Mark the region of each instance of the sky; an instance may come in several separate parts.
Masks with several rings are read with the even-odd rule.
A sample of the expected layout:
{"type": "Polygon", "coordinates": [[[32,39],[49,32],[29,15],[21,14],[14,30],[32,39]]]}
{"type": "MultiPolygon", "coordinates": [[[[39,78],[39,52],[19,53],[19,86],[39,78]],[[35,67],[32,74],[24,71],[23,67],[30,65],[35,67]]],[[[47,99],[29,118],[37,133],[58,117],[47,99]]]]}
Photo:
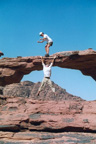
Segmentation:
{"type": "MultiPolygon", "coordinates": [[[[50,55],[59,52],[66,51],[85,50],[89,48],[93,48],[93,50],[96,50],[96,0],[0,0],[0,51],[4,52],[4,57],[15,57],[20,56],[24,57],[31,56],[45,56],[45,46],[46,42],[42,43],[37,43],[40,37],[38,32],[43,32],[49,35],[53,40],[53,45],[50,49],[50,55]]],[[[51,80],[58,85],[63,88],[69,93],[73,95],[78,96],[86,100],[96,100],[96,82],[89,76],[85,76],[79,70],[64,69],[57,67],[52,67],[52,73],[51,80]]],[[[35,71],[23,77],[22,81],[30,81],[35,82],[42,81],[43,77],[43,71],[35,71]]]]}

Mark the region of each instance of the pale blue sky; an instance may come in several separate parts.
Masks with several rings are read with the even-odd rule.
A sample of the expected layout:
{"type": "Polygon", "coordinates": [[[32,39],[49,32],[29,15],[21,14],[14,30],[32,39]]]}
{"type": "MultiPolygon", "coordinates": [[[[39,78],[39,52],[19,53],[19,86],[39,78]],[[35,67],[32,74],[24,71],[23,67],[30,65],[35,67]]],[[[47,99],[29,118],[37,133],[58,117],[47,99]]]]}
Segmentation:
{"type": "MultiPolygon", "coordinates": [[[[44,50],[45,43],[41,44],[37,43],[39,39],[39,32],[42,31],[49,35],[53,39],[54,43],[50,50],[50,54],[62,51],[66,51],[83,50],[90,48],[96,49],[96,0],[0,0],[0,51],[4,52],[4,57],[30,56],[45,55],[45,48],[44,50]]],[[[56,67],[52,69],[52,75],[51,79],[57,84],[63,88],[68,92],[74,95],[79,96],[84,99],[89,100],[96,100],[96,82],[92,78],[88,76],[84,76],[80,71],[68,69],[63,69],[56,67]]],[[[30,74],[23,77],[23,81],[28,80],[35,82],[42,81],[43,75],[43,71],[35,71],[30,74]]]]}

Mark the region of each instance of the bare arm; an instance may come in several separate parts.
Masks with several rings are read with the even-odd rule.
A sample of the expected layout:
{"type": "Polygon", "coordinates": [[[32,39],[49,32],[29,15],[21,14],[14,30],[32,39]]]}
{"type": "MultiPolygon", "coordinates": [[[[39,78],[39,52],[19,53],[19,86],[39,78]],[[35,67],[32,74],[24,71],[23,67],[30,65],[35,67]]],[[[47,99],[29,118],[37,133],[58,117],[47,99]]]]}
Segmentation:
{"type": "Polygon", "coordinates": [[[42,64],[44,64],[44,60],[42,56],[41,57],[40,55],[42,64]]]}
{"type": "Polygon", "coordinates": [[[53,64],[51,65],[53,65],[56,58],[56,56],[54,56],[54,57],[51,63],[53,64]]]}
{"type": "Polygon", "coordinates": [[[43,43],[44,42],[46,38],[41,38],[39,39],[43,41],[36,41],[39,43],[43,43]]]}
{"type": "Polygon", "coordinates": [[[36,41],[39,43],[43,43],[45,41],[41,40],[43,41],[36,41]]]}

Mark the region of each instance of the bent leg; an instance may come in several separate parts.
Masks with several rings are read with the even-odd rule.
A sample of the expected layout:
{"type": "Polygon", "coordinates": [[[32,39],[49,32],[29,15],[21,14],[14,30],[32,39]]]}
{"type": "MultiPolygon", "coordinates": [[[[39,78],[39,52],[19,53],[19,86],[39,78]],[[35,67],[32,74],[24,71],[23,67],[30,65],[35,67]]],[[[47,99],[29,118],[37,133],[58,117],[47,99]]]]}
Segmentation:
{"type": "Polygon", "coordinates": [[[47,45],[46,43],[45,48],[46,54],[47,52],[47,47],[48,43],[47,45]]]}
{"type": "Polygon", "coordinates": [[[46,53],[49,54],[49,50],[50,44],[46,44],[45,49],[46,53]]]}
{"type": "Polygon", "coordinates": [[[50,44],[47,44],[47,54],[49,54],[49,50],[50,44]]]}

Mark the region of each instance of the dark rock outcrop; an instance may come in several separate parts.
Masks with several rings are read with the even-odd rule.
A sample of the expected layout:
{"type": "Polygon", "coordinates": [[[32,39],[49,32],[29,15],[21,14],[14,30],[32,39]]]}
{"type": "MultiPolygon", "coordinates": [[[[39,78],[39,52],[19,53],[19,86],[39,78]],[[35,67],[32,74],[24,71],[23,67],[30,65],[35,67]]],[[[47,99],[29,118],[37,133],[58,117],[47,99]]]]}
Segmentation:
{"type": "Polygon", "coordinates": [[[4,55],[4,53],[0,51],[0,57],[4,55]]]}
{"type": "MultiPolygon", "coordinates": [[[[36,70],[42,70],[42,67],[41,60],[40,56],[37,56],[33,57],[26,57],[8,58],[4,58],[0,59],[0,86],[4,86],[9,84],[16,83],[20,82],[24,75],[28,74],[33,71],[36,70]]],[[[95,81],[96,79],[96,51],[95,51],[91,49],[87,49],[89,50],[81,51],[74,51],[60,52],[53,55],[51,56],[55,56],[56,55],[57,57],[55,61],[54,66],[57,66],[63,68],[67,68],[79,70],[85,75],[91,76],[95,81]]],[[[51,61],[52,58],[50,56],[49,58],[45,58],[45,61],[51,61]]]]}
{"type": "Polygon", "coordinates": [[[45,100],[43,101],[47,100],[47,101],[51,100],[55,101],[58,100],[56,101],[69,100],[83,100],[80,97],[74,96],[73,95],[68,93],[67,91],[66,93],[66,90],[60,87],[54,83],[53,84],[54,87],[56,91],[56,95],[58,96],[53,95],[55,94],[53,93],[48,85],[47,84],[41,92],[39,96],[37,96],[37,92],[40,85],[40,82],[36,83],[30,82],[31,81],[26,81],[24,82],[16,83],[8,85],[4,86],[6,87],[1,87],[1,91],[2,95],[13,96],[18,97],[31,98],[35,100],[45,100]]]}

